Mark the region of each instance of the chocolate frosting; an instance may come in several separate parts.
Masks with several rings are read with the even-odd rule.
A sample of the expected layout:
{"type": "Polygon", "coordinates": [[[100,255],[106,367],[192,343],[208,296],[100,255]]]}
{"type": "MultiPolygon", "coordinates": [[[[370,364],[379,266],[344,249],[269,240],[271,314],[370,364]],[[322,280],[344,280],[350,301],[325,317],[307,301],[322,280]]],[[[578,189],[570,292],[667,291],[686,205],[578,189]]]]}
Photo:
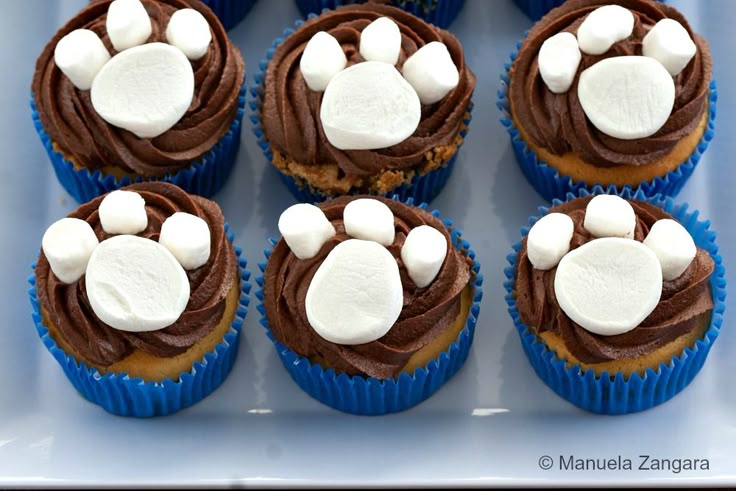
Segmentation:
{"type": "Polygon", "coordinates": [[[611,4],[610,0],[569,0],[536,23],[524,41],[510,72],[510,93],[513,117],[532,142],[556,155],[573,152],[589,163],[596,166],[641,165],[657,161],[667,155],[683,137],[692,133],[700,122],[707,108],[712,65],[711,55],[706,41],[692,30],[682,14],[662,2],[647,0],[621,0],[616,3],[632,11],[635,21],[632,35],[625,40],[616,43],[603,55],[583,54],[577,74],[569,91],[562,94],[554,94],[546,86],[539,72],[537,57],[542,43],[551,36],[561,32],[575,33],[588,14],[602,5],[611,4]],[[653,136],[632,140],[622,140],[604,134],[588,121],[577,96],[577,84],[581,72],[602,59],[628,55],[642,55],[642,40],[657,21],[670,17],[684,26],[697,46],[697,53],[687,66],[674,79],[676,91],[674,107],[666,124],[653,136]]]}
{"type": "Polygon", "coordinates": [[[465,64],[461,43],[450,32],[435,27],[412,15],[394,7],[372,3],[340,7],[305,22],[276,49],[266,71],[265,90],[262,114],[262,124],[266,137],[273,148],[306,165],[335,164],[347,176],[368,177],[389,169],[409,169],[421,166],[426,162],[425,154],[437,146],[450,145],[461,130],[475,85],[475,76],[465,64]],[[323,92],[311,92],[304,80],[299,67],[302,52],[313,35],[320,31],[326,31],[337,39],[346,55],[349,66],[365,60],[359,53],[360,35],[363,29],[378,17],[392,18],[399,27],[402,37],[402,46],[397,66],[399,71],[408,57],[429,42],[438,41],[446,45],[460,74],[459,85],[440,101],[431,105],[423,105],[420,123],[414,134],[402,142],[384,149],[343,151],[332,146],[326,139],[319,115],[323,92]]]}
{"type": "MultiPolygon", "coordinates": [[[[238,270],[236,255],[224,229],[224,218],[217,204],[204,198],[188,194],[176,186],[161,182],[133,184],[123,189],[137,192],[145,199],[148,219],[147,229],[136,235],[157,241],[163,221],[176,212],[186,212],[199,217],[207,222],[211,235],[211,252],[207,263],[199,268],[186,272],[190,283],[190,298],[185,310],[175,323],[163,329],[149,332],[128,332],[115,329],[101,322],[92,310],[86,293],[84,276],[72,284],[65,284],[59,281],[51,270],[47,259],[42,250],[36,268],[36,284],[40,303],[64,340],[82,357],[98,367],[104,367],[124,358],[137,349],[159,357],[171,357],[184,352],[215,329],[224,314],[227,294],[233,286],[238,270]]],[[[91,225],[100,242],[112,236],[102,230],[98,210],[103,195],[77,209],[68,216],[85,220],[91,225]]]]}
{"type": "Polygon", "coordinates": [[[353,346],[333,344],[319,336],[308,323],[305,307],[306,294],[314,274],[336,244],[352,238],[346,234],[342,218],[345,206],[351,201],[365,196],[337,198],[319,205],[336,230],[336,235],[325,243],[314,258],[303,260],[297,259],[282,238],[276,245],[269,259],[265,273],[264,302],[271,330],[277,340],[302,356],[320,359],[336,371],[385,379],[398,375],[412,355],[445,331],[460,315],[461,295],[471,278],[470,260],[453,246],[448,231],[441,221],[424,210],[384,198],[375,198],[385,203],[393,212],[396,232],[394,243],[387,248],[398,262],[404,293],[403,308],[397,321],[385,336],[373,342],[353,346]],[[444,235],[448,243],[447,257],[434,281],[426,288],[417,288],[408,275],[401,259],[400,251],[409,230],[421,225],[432,226],[444,235]]]}
{"type": "Polygon", "coordinates": [[[98,0],[84,8],[55,34],[38,59],[32,83],[32,90],[41,121],[52,140],[66,156],[74,159],[76,163],[91,170],[111,166],[145,177],[159,177],[188,167],[213,147],[226,133],[236,115],[239,94],[244,78],[245,67],[240,53],[230,42],[224,29],[213,13],[200,2],[188,0],[141,0],[151,18],[152,33],[147,42],[166,42],[165,32],[170,18],[177,9],[194,8],[202,13],[210,25],[212,38],[208,52],[199,60],[193,62],[195,89],[191,106],[177,124],[156,138],[140,138],[126,130],[112,126],[103,120],[92,107],[89,90],[78,90],[54,63],[54,50],[59,40],[73,30],[83,28],[97,33],[112,56],[116,54],[107,34],[105,26],[110,0],[98,0]]]}
{"type": "MultiPolygon", "coordinates": [[[[714,262],[708,252],[698,247],[695,259],[681,276],[671,281],[663,281],[661,299],[654,311],[636,328],[624,334],[609,336],[602,336],[589,332],[569,319],[557,303],[554,290],[556,268],[546,271],[535,270],[527,257],[527,241],[525,236],[518,256],[515,292],[517,308],[523,322],[538,332],[551,331],[561,338],[569,352],[581,362],[590,363],[632,358],[650,353],[695,328],[698,316],[712,309],[713,305],[709,287],[709,278],[714,269],[714,262]]],[[[570,246],[571,250],[594,239],[583,227],[586,206],[591,197],[577,199],[550,209],[550,213],[556,212],[569,214],[574,223],[574,232],[570,246]]],[[[652,225],[658,220],[673,217],[656,206],[641,201],[630,201],[637,218],[634,240],[643,241],[652,225]]]]}

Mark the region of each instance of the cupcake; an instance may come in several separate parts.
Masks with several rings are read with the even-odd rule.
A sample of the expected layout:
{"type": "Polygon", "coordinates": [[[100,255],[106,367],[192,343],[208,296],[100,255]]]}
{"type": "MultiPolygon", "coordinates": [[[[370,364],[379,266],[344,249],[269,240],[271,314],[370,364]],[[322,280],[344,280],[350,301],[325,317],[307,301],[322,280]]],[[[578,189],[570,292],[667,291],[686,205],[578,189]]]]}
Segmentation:
{"type": "Polygon", "coordinates": [[[434,27],[413,15],[394,7],[370,3],[345,6],[299,22],[276,41],[261,65],[266,72],[256,77],[257,86],[253,87],[254,131],[265,154],[298,200],[312,202],[344,194],[398,195],[402,199],[412,198],[417,202],[429,202],[444,186],[452,170],[457,152],[464,139],[469,123],[475,77],[465,63],[461,44],[451,33],[434,27]]]}
{"type": "Polygon", "coordinates": [[[225,29],[229,30],[239,23],[247,14],[256,2],[256,0],[202,0],[215,13],[225,29]]]}
{"type": "Polygon", "coordinates": [[[570,0],[535,24],[512,57],[499,92],[499,104],[519,165],[530,182],[545,199],[564,198],[567,193],[599,184],[605,187],[641,189],[648,196],[656,194],[675,195],[690,176],[713,135],[716,95],[711,56],[707,42],[692,30],[682,14],[666,4],[651,0],[624,0],[613,6],[602,0],[570,0]]]}
{"type": "Polygon", "coordinates": [[[344,196],[318,205],[298,204],[285,210],[278,221],[282,237],[266,254],[268,262],[260,266],[264,276],[259,278],[262,321],[284,365],[296,383],[310,395],[328,406],[354,414],[382,414],[404,410],[428,398],[462,366],[470,348],[479,310],[482,280],[474,254],[457,229],[439,219],[439,213],[382,197],[344,196]]]}
{"type": "Polygon", "coordinates": [[[210,9],[195,0],[99,0],[89,4],[59,30],[46,46],[37,61],[32,84],[31,104],[34,123],[60,182],[80,204],[106,192],[137,181],[161,180],[175,183],[187,191],[210,197],[224,184],[235,161],[240,142],[240,129],[245,99],[244,64],[238,49],[231,44],[224,29],[210,9]]]}
{"type": "Polygon", "coordinates": [[[222,213],[215,202],[187,193],[170,183],[150,182],[135,184],[94,199],[49,227],[43,237],[42,248],[32,276],[30,295],[38,333],[73,385],[84,397],[114,414],[143,417],[169,414],[194,404],[215,390],[228,375],[237,353],[239,336],[248,301],[248,274],[240,250],[233,247],[222,213]]]}
{"type": "Polygon", "coordinates": [[[507,302],[525,351],[537,374],[559,395],[581,408],[600,413],[618,414],[644,410],[668,400],[689,384],[698,372],[718,334],[725,305],[725,273],[709,223],[697,221],[698,212],[687,212],[687,205],[675,206],[671,199],[627,193],[623,197],[605,194],[597,187],[595,197],[583,190],[578,198],[570,194],[565,203],[557,201],[551,209],[540,209],[543,216],[530,218],[531,230],[525,230],[523,240],[515,246],[506,275],[507,302]]]}

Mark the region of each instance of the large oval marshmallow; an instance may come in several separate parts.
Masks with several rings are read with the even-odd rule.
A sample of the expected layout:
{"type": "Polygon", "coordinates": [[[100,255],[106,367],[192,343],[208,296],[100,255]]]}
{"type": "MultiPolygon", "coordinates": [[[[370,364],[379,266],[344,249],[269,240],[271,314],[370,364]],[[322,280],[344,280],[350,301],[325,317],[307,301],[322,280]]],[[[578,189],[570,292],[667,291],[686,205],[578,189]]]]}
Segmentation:
{"type": "Polygon", "coordinates": [[[166,40],[172,45],[180,49],[186,56],[189,60],[198,60],[206,54],[212,39],[210,27],[204,16],[196,10],[189,8],[177,10],[171,17],[166,30],[166,40]]]}
{"type": "Polygon", "coordinates": [[[380,17],[364,28],[360,36],[359,52],[364,59],[368,61],[380,61],[394,65],[397,63],[401,49],[401,34],[398,25],[391,19],[387,17],[380,17]]]}
{"type": "Polygon", "coordinates": [[[459,73],[445,45],[440,42],[434,41],[425,45],[409,57],[402,66],[402,72],[404,77],[416,91],[422,104],[432,104],[439,101],[459,84],[459,73]]]}
{"type": "Polygon", "coordinates": [[[696,54],[697,47],[684,27],[674,19],[662,19],[646,34],[642,41],[642,55],[653,58],[660,62],[673,77],[679,74],[696,54]]]}
{"type": "Polygon", "coordinates": [[[342,48],[337,40],[331,34],[321,31],[314,34],[307,44],[300,58],[300,70],[305,81],[310,90],[318,92],[324,91],[333,77],[344,69],[347,64],[347,58],[342,48]]]}
{"type": "Polygon", "coordinates": [[[598,130],[612,137],[627,140],[642,138],[655,134],[667,121],[674,105],[675,95],[675,88],[673,79],[663,65],[652,58],[640,56],[621,56],[601,60],[581,73],[578,83],[578,94],[581,105],[587,117],[598,130]]]}
{"type": "Polygon", "coordinates": [[[375,242],[356,239],[350,239],[339,244],[331,251],[317,270],[308,288],[305,301],[306,314],[310,324],[318,335],[330,342],[346,345],[364,344],[381,338],[389,331],[399,317],[403,304],[403,289],[397,262],[386,248],[375,242]]]}
{"type": "Polygon", "coordinates": [[[279,231],[294,255],[300,260],[309,259],[315,256],[326,242],[336,234],[336,230],[320,208],[312,204],[300,203],[287,208],[280,216],[278,224],[279,231]]]}
{"type": "Polygon", "coordinates": [[[151,21],[145,9],[140,0],[115,0],[109,5],[106,20],[106,31],[115,50],[119,52],[129,48],[143,44],[147,41],[152,32],[151,21]]]}
{"type": "Polygon", "coordinates": [[[574,35],[568,32],[561,32],[545,40],[540,49],[538,57],[538,63],[540,74],[547,87],[554,93],[559,94],[567,92],[571,86],[582,57],[577,40],[574,35]]]}
{"type": "Polygon", "coordinates": [[[90,30],[84,29],[77,29],[67,34],[57,43],[54,53],[54,60],[57,67],[67,76],[74,86],[81,90],[88,90],[92,85],[93,81],[101,69],[110,59],[110,54],[97,34],[90,30]]]}
{"type": "Polygon", "coordinates": [[[601,238],[589,242],[573,250],[563,257],[557,267],[554,282],[555,296],[561,308],[571,320],[590,332],[605,336],[622,334],[636,328],[655,308],[660,300],[662,287],[662,274],[658,259],[652,250],[640,242],[634,240],[618,238],[601,238]]]}
{"type": "Polygon", "coordinates": [[[586,208],[583,225],[585,229],[595,237],[610,237],[633,238],[637,222],[635,213],[632,206],[627,200],[615,195],[598,195],[591,199],[586,208]]]}
{"type": "Polygon", "coordinates": [[[97,113],[110,124],[130,131],[140,138],[153,138],[165,132],[177,123],[189,108],[194,94],[194,76],[191,64],[184,54],[177,48],[164,43],[150,43],[127,49],[116,55],[100,70],[91,86],[91,101],[97,113]]]}
{"type": "Polygon", "coordinates": [[[413,134],[419,124],[421,113],[420,99],[415,91],[393,65],[387,63],[372,61],[367,61],[350,66],[333,77],[324,93],[321,105],[320,116],[325,135],[331,144],[340,150],[365,150],[385,148],[401,142],[413,134]]]}
{"type": "Polygon", "coordinates": [[[446,257],[448,245],[445,236],[432,226],[422,225],[412,229],[407,236],[401,250],[402,261],[411,279],[418,288],[424,288],[430,285],[437,275],[446,257]]]}
{"type": "Polygon", "coordinates": [[[378,200],[369,198],[360,198],[352,201],[345,206],[343,213],[343,218],[346,233],[352,237],[359,239],[374,241],[385,246],[391,245],[395,237],[394,215],[388,206],[384,203],[378,200]]]}
{"type": "Polygon", "coordinates": [[[63,218],[50,226],[44,234],[42,241],[42,249],[55,276],[63,283],[70,284],[76,281],[85,273],[89,259],[99,242],[92,228],[86,221],[75,218],[63,218]]]}
{"type": "Polygon", "coordinates": [[[606,5],[595,10],[589,14],[578,28],[577,35],[580,50],[586,54],[599,55],[608,51],[613,44],[629,37],[632,33],[634,25],[634,17],[630,10],[617,5],[606,5]]]}
{"type": "Polygon", "coordinates": [[[643,243],[654,251],[659,260],[661,266],[663,279],[669,281],[678,278],[689,266],[696,255],[697,249],[692,237],[687,230],[677,221],[670,219],[661,219],[654,223],[643,243]]]}
{"type": "Polygon", "coordinates": [[[116,190],[107,194],[100,203],[98,210],[99,217],[103,230],[110,234],[136,234],[146,229],[148,223],[148,219],[145,207],[145,201],[141,195],[132,191],[116,190]]]}
{"type": "Polygon", "coordinates": [[[549,213],[538,220],[529,231],[527,239],[527,253],[529,260],[535,269],[545,271],[555,267],[563,256],[568,253],[574,230],[574,223],[568,215],[563,213],[549,213]]]}
{"type": "Polygon", "coordinates": [[[185,270],[192,270],[203,266],[209,260],[211,245],[211,234],[206,221],[199,217],[185,212],[176,212],[165,220],[162,224],[158,242],[171,252],[185,270]]]}

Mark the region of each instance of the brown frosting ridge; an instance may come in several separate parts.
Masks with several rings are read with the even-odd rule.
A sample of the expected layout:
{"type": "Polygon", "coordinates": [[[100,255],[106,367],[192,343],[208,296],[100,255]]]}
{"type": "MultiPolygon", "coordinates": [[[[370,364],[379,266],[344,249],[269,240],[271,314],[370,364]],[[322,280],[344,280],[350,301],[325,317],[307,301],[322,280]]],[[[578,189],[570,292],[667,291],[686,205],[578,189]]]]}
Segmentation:
{"type": "MultiPolygon", "coordinates": [[[[224,230],[224,218],[217,204],[204,198],[189,194],[171,184],[161,182],[138,183],[124,188],[139,193],[145,200],[148,219],[148,228],[136,235],[157,241],[163,221],[177,211],[185,212],[198,216],[207,222],[211,235],[211,252],[208,262],[199,268],[187,272],[190,284],[190,298],[186,309],[174,324],[157,331],[135,333],[117,330],[101,322],[92,310],[86,293],[84,277],[69,285],[60,282],[51,271],[48,261],[42,250],[36,268],[36,284],[39,300],[51,322],[71,347],[95,366],[104,367],[124,358],[137,349],[159,357],[171,357],[184,352],[212,331],[220,321],[225,311],[225,301],[238,273],[237,258],[224,230]]],[[[103,195],[83,205],[68,216],[85,220],[91,225],[100,242],[110,237],[101,227],[98,211],[103,195]]]]}
{"type": "MultiPolygon", "coordinates": [[[[697,316],[712,309],[713,305],[708,283],[714,268],[714,261],[706,251],[698,247],[696,257],[681,276],[671,281],[663,281],[661,300],[654,311],[636,328],[626,333],[612,336],[602,336],[589,332],[569,319],[559,306],[555,298],[554,287],[555,268],[548,271],[535,270],[527,257],[526,236],[518,255],[515,290],[517,307],[522,321],[537,332],[551,331],[561,338],[570,353],[582,362],[591,363],[632,358],[648,354],[695,328],[697,316]]],[[[574,221],[574,234],[570,244],[571,250],[594,239],[583,227],[586,206],[592,197],[576,199],[552,208],[550,212],[567,213],[574,221]]],[[[634,240],[643,241],[652,225],[658,220],[673,217],[658,207],[639,201],[630,201],[637,218],[634,240]]]]}
{"type": "Polygon", "coordinates": [[[306,293],[314,275],[328,254],[337,244],[351,238],[345,232],[342,217],[345,206],[351,201],[366,196],[345,196],[319,205],[336,229],[336,235],[325,243],[315,258],[300,260],[296,258],[282,238],[274,247],[265,271],[264,302],[271,330],[277,340],[302,356],[313,359],[320,359],[336,371],[354,375],[364,375],[384,379],[398,375],[412,355],[438,336],[454,322],[460,312],[461,294],[471,279],[470,260],[452,245],[450,234],[442,222],[426,211],[388,199],[375,197],[386,204],[394,214],[396,235],[394,243],[387,248],[398,262],[404,293],[404,304],[398,320],[385,336],[373,342],[352,346],[335,344],[325,340],[314,331],[307,320],[305,305],[306,293]],[[448,240],[448,254],[436,278],[427,288],[417,288],[409,277],[401,259],[400,251],[409,230],[421,225],[429,225],[441,232],[448,240]]]}
{"type": "Polygon", "coordinates": [[[425,154],[440,145],[450,145],[462,127],[475,85],[475,76],[465,64],[461,43],[450,32],[434,27],[413,15],[392,6],[367,3],[340,7],[305,22],[276,49],[266,71],[265,90],[262,112],[262,123],[265,134],[271,146],[300,163],[308,165],[336,164],[345,175],[361,177],[371,176],[387,169],[411,169],[425,163],[425,154]],[[405,60],[420,48],[432,41],[444,42],[460,74],[459,85],[440,101],[431,105],[423,105],[421,121],[414,134],[402,142],[384,149],[342,151],[331,145],[326,138],[319,117],[322,93],[311,91],[301,75],[299,64],[302,52],[313,35],[319,31],[325,31],[333,35],[342,46],[348,60],[348,66],[364,61],[359,52],[360,32],[374,20],[384,16],[389,17],[397,23],[402,35],[402,47],[397,65],[399,71],[405,60]]]}
{"type": "Polygon", "coordinates": [[[610,0],[569,0],[540,20],[529,32],[510,70],[510,94],[514,119],[535,145],[542,147],[557,155],[573,152],[589,163],[597,166],[640,165],[655,162],[666,156],[683,137],[691,133],[698,125],[707,109],[712,66],[712,59],[707,42],[693,31],[683,16],[677,10],[661,2],[649,0],[621,0],[616,3],[632,11],[635,21],[633,33],[628,39],[615,43],[604,55],[590,55],[583,53],[578,72],[569,91],[563,94],[555,94],[548,90],[539,73],[537,56],[543,42],[553,35],[562,32],[576,33],[579,26],[590,12],[603,5],[610,4],[610,0]],[[653,136],[635,140],[621,140],[602,133],[588,121],[577,96],[577,83],[581,72],[602,59],[628,55],[642,55],[642,40],[655,23],[664,18],[670,18],[680,22],[690,35],[697,47],[696,55],[674,80],[676,89],[674,106],[668,122],[653,136]]]}
{"type": "Polygon", "coordinates": [[[77,164],[91,170],[112,166],[145,177],[159,177],[188,167],[213,147],[226,132],[237,114],[238,98],[244,78],[245,65],[239,52],[230,42],[224,29],[213,13],[200,2],[189,0],[142,0],[152,22],[152,33],[147,42],[166,42],[165,33],[171,15],[180,8],[193,8],[201,12],[210,24],[212,41],[206,54],[199,60],[192,62],[195,78],[195,91],[191,106],[179,122],[160,136],[153,138],[139,138],[129,131],[109,125],[95,112],[90,99],[90,91],[79,91],[54,63],[54,50],[58,41],[71,31],[81,28],[89,29],[98,34],[112,56],[116,53],[106,32],[105,25],[110,0],[99,0],[89,4],[59,30],[49,42],[38,59],[32,83],[32,90],[41,121],[60,151],[77,164]]]}

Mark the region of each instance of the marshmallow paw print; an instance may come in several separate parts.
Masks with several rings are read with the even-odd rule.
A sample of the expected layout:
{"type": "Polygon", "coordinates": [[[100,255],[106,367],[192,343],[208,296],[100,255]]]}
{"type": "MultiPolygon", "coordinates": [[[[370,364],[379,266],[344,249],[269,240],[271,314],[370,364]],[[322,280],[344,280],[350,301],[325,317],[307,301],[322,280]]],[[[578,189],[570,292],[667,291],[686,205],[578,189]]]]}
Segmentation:
{"type": "MultiPolygon", "coordinates": [[[[308,322],[321,337],[336,344],[354,345],[372,342],[386,335],[399,317],[403,306],[404,291],[397,261],[385,247],[394,243],[395,233],[394,217],[389,207],[380,201],[372,199],[355,199],[344,208],[343,217],[345,231],[351,238],[341,242],[333,248],[316,271],[307,290],[305,308],[308,322]]],[[[320,208],[307,204],[297,204],[284,211],[279,221],[279,229],[288,246],[298,259],[307,259],[314,257],[326,242],[337,233],[320,208]]],[[[401,259],[411,279],[419,289],[429,286],[437,275],[446,257],[448,246],[446,238],[440,231],[428,226],[419,226],[409,231],[401,250],[401,259]]]]}
{"type": "Polygon", "coordinates": [[[191,61],[199,60],[206,53],[212,38],[210,28],[205,18],[194,9],[182,9],[173,14],[166,29],[167,43],[146,43],[152,32],[151,21],[140,0],[114,0],[109,6],[106,22],[106,30],[116,54],[112,57],[98,35],[91,30],[77,29],[64,36],[56,45],[54,57],[57,66],[79,90],[90,90],[90,98],[95,111],[109,124],[130,131],[140,138],[155,138],[174,126],[184,115],[191,105],[194,92],[194,74],[191,61]]]}
{"type": "Polygon", "coordinates": [[[113,328],[131,332],[142,332],[162,329],[176,322],[188,304],[190,293],[190,284],[185,270],[198,268],[206,263],[210,254],[210,233],[207,223],[199,217],[179,212],[166,219],[162,225],[158,242],[134,235],[147,229],[148,223],[144,200],[138,193],[118,190],[109,193],[99,205],[100,225],[107,234],[119,234],[99,242],[89,222],[72,218],[61,219],[50,226],[42,238],[42,249],[55,276],[62,282],[68,284],[74,283],[84,276],[84,287],[94,314],[103,322],[113,328]]]}
{"type": "Polygon", "coordinates": [[[439,42],[432,42],[422,47],[404,61],[401,73],[395,66],[400,56],[402,40],[398,25],[391,18],[381,17],[369,24],[361,33],[359,53],[366,61],[347,67],[347,58],[338,41],[331,35],[322,31],[315,34],[306,45],[300,60],[300,70],[308,87],[313,91],[324,91],[321,103],[320,117],[325,134],[331,144],[340,150],[364,150],[385,148],[399,143],[415,133],[421,118],[421,105],[433,104],[443,98],[459,84],[459,73],[445,45],[439,42]]]}
{"type": "Polygon", "coordinates": [[[676,279],[686,270],[696,255],[696,247],[691,236],[682,225],[671,219],[659,220],[652,226],[643,242],[633,239],[636,226],[636,217],[633,209],[627,201],[617,196],[598,195],[587,204],[583,227],[596,238],[570,251],[570,243],[573,233],[573,223],[568,215],[553,212],[536,222],[529,232],[527,240],[528,257],[535,269],[548,270],[556,267],[554,283],[555,295],[560,307],[571,320],[592,333],[606,336],[621,334],[634,329],[651,314],[660,301],[663,282],[676,279]]]}

